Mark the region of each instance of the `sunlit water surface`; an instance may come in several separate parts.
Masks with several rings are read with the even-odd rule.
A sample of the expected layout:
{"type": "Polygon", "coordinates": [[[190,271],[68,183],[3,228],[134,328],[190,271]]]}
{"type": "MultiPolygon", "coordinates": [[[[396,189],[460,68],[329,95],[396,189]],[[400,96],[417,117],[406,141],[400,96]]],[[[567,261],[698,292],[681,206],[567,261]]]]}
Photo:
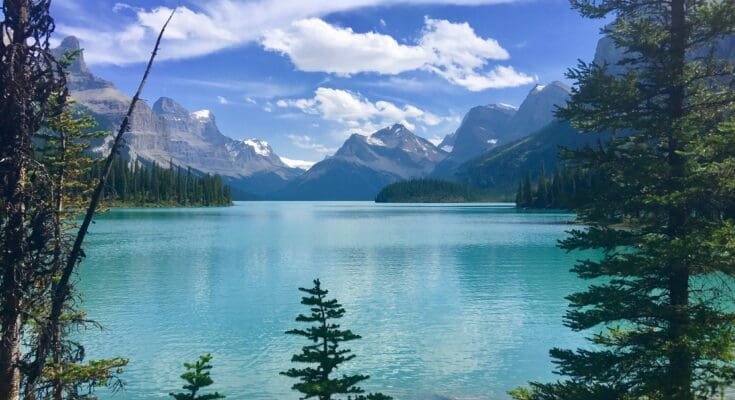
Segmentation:
{"type": "Polygon", "coordinates": [[[208,351],[214,355],[214,387],[232,399],[297,399],[299,395],[289,389],[294,380],[278,374],[291,367],[290,358],[305,343],[282,332],[295,326],[294,317],[302,311],[298,286],[308,286],[317,276],[348,311],[341,324],[364,337],[348,344],[357,356],[343,372],[369,373],[372,378],[361,386],[406,400],[443,399],[507,399],[506,391],[531,380],[555,380],[547,350],[554,346],[575,347],[583,344],[582,338],[561,325],[568,295],[584,285],[568,271],[578,254],[567,254],[555,247],[573,216],[559,213],[520,213],[508,205],[381,205],[365,202],[242,202],[228,208],[194,209],[117,209],[99,218],[92,228],[79,281],[89,316],[104,325],[104,331],[86,331],[82,337],[91,358],[122,356],[131,359],[124,375],[126,390],[115,395],[102,391],[102,398],[139,400],[169,397],[167,393],[180,387],[181,363],[208,351]]]}

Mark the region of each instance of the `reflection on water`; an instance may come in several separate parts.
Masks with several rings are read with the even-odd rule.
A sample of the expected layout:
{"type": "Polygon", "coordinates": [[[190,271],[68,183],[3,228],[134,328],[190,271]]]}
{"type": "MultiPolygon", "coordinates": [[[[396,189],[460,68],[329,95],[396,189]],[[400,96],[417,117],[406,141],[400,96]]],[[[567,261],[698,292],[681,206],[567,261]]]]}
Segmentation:
{"type": "Polygon", "coordinates": [[[583,285],[567,271],[576,257],[555,248],[572,216],[558,213],[519,213],[506,205],[381,205],[359,202],[335,203],[244,202],[230,208],[117,210],[102,217],[94,227],[79,282],[85,294],[85,309],[107,329],[102,332],[87,332],[84,340],[92,357],[126,356],[132,360],[125,377],[128,391],[115,397],[104,393],[103,398],[145,399],[166,398],[169,391],[179,387],[180,364],[206,351],[214,354],[216,389],[235,399],[298,399],[298,395],[288,389],[293,382],[277,373],[290,367],[290,357],[303,343],[282,333],[295,326],[294,318],[300,311],[298,286],[306,286],[317,276],[348,309],[343,324],[364,337],[350,346],[358,356],[349,369],[373,375],[364,387],[407,400],[448,397],[460,399],[507,399],[506,391],[531,380],[553,380],[548,352],[552,346],[573,347],[581,344],[581,338],[561,325],[566,295],[583,285]]]}

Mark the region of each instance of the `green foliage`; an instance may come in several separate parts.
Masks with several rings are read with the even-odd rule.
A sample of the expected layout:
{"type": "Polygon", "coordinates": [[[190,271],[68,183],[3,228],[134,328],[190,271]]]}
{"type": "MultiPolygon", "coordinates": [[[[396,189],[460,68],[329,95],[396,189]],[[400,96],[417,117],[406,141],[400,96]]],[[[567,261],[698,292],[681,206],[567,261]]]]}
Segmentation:
{"type": "Polygon", "coordinates": [[[210,363],[212,359],[211,354],[205,354],[200,356],[198,360],[192,363],[183,363],[186,370],[180,377],[187,382],[182,388],[187,392],[169,393],[170,396],[177,400],[209,400],[224,399],[225,396],[217,392],[206,394],[199,394],[199,391],[213,384],[213,380],[210,375],[210,371],[213,367],[210,363]]]}
{"type": "MultiPolygon", "coordinates": [[[[60,111],[47,114],[40,130],[33,135],[36,145],[34,157],[43,166],[49,193],[42,199],[53,212],[52,241],[39,246],[45,248],[51,255],[43,269],[46,273],[35,281],[39,296],[33,298],[30,309],[31,323],[26,332],[28,343],[32,345],[36,358],[26,370],[26,391],[33,391],[38,398],[85,398],[90,396],[97,387],[121,388],[123,383],[120,377],[127,362],[125,358],[117,358],[85,361],[84,347],[70,336],[79,329],[95,324],[76,308],[77,301],[68,301],[57,324],[50,326],[49,318],[52,289],[57,286],[79,218],[86,210],[94,183],[88,176],[95,162],[88,154],[90,140],[102,136],[104,132],[95,131],[95,121],[87,115],[76,110],[75,104],[59,96],[54,96],[50,102],[60,111]],[[39,362],[43,356],[45,362],[39,362]]],[[[75,296],[72,285],[70,298],[75,296]]]]}
{"type": "Polygon", "coordinates": [[[90,395],[95,387],[110,387],[114,389],[121,388],[123,384],[119,377],[123,372],[123,368],[129,363],[126,358],[117,358],[98,360],[92,360],[86,363],[52,362],[47,364],[44,370],[44,378],[53,385],[58,385],[68,393],[69,398],[82,398],[85,396],[81,392],[81,387],[86,387],[86,393],[90,395]]]}
{"type": "Polygon", "coordinates": [[[713,49],[723,36],[735,34],[735,1],[664,2],[605,0],[574,0],[571,4],[587,17],[600,18],[611,14],[616,18],[605,31],[626,54],[617,74],[608,73],[608,66],[582,63],[568,75],[578,83],[569,104],[557,114],[584,133],[609,132],[614,136],[602,146],[571,152],[568,162],[572,167],[595,171],[607,179],[591,193],[590,201],[574,209],[585,228],[572,231],[561,247],[567,250],[599,249],[600,258],[581,260],[572,271],[593,282],[584,292],[572,294],[565,324],[573,330],[593,332],[589,338],[592,346],[578,350],[555,349],[551,351],[558,373],[566,378],[551,384],[532,383],[529,391],[515,393],[518,399],[644,399],[688,400],[712,398],[735,381],[735,316],[732,305],[735,270],[735,138],[732,117],[735,113],[735,70],[730,62],[717,58],[713,49]]]}
{"type": "MultiPolygon", "coordinates": [[[[112,204],[127,206],[227,206],[232,204],[232,197],[230,187],[224,184],[220,175],[204,175],[194,173],[190,168],[185,170],[170,163],[167,169],[154,163],[150,166],[146,166],[139,163],[129,163],[123,160],[115,159],[105,192],[106,201],[112,204]]],[[[96,177],[102,172],[95,168],[91,176],[96,177]]]]}
{"type": "MultiPolygon", "coordinates": [[[[96,126],[95,120],[88,114],[75,110],[76,104],[70,101],[63,108],[61,112],[52,115],[45,122],[43,127],[35,135],[39,145],[38,156],[55,182],[55,188],[54,201],[58,201],[62,219],[74,226],[78,217],[86,210],[94,182],[88,176],[96,162],[89,154],[91,140],[104,136],[107,132],[94,130],[96,126]]],[[[53,102],[60,102],[59,98],[54,98],[53,102]]]]}
{"type": "Polygon", "coordinates": [[[538,180],[535,186],[532,182],[530,173],[519,185],[516,197],[516,204],[518,208],[537,209],[572,209],[577,208],[589,202],[591,198],[591,194],[605,184],[605,177],[593,171],[568,168],[557,169],[551,178],[547,177],[542,168],[538,175],[538,180]]]}
{"type": "Polygon", "coordinates": [[[482,197],[479,191],[465,184],[457,183],[436,179],[412,179],[391,184],[383,188],[376,197],[375,201],[379,203],[441,203],[482,201],[482,197]]]}
{"type": "Polygon", "coordinates": [[[340,343],[362,338],[349,330],[341,330],[339,325],[332,321],[344,317],[345,309],[335,299],[327,300],[328,291],[321,288],[321,282],[316,279],[313,288],[299,288],[300,291],[307,293],[309,297],[303,297],[301,303],[309,308],[311,313],[307,315],[301,314],[296,318],[296,322],[315,323],[307,329],[295,329],[287,331],[286,334],[300,336],[309,340],[313,344],[302,347],[302,352],[293,356],[291,361],[297,363],[316,364],[317,367],[293,368],[280,374],[301,380],[292,386],[293,390],[301,392],[306,400],[315,397],[321,400],[332,400],[334,394],[359,394],[355,399],[370,400],[390,400],[390,397],[380,394],[360,395],[365,391],[356,385],[370,377],[366,375],[343,375],[339,377],[330,376],[339,366],[355,357],[349,349],[339,349],[340,343]]]}

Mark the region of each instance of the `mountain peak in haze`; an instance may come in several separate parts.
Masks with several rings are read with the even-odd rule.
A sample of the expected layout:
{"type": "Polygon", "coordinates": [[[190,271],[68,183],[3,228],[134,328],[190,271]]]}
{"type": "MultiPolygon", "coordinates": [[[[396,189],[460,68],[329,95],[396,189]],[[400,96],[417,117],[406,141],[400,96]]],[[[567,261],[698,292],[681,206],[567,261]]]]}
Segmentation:
{"type": "Polygon", "coordinates": [[[546,85],[537,85],[532,89],[515,114],[511,122],[512,130],[509,139],[514,140],[528,135],[537,131],[551,122],[555,119],[554,114],[557,108],[566,104],[571,93],[571,88],[562,82],[558,81],[554,81],[546,85]]]}
{"type": "Polygon", "coordinates": [[[173,99],[168,97],[161,97],[154,103],[152,108],[154,112],[160,115],[171,115],[181,117],[187,116],[190,114],[189,111],[180,104],[173,99]]]}
{"type": "Polygon", "coordinates": [[[78,52],[68,68],[71,73],[82,74],[89,74],[90,72],[85,62],[83,52],[80,46],[79,40],[74,36],[67,36],[62,41],[58,47],[54,51],[54,57],[61,58],[66,54],[72,52],[78,52]]]}

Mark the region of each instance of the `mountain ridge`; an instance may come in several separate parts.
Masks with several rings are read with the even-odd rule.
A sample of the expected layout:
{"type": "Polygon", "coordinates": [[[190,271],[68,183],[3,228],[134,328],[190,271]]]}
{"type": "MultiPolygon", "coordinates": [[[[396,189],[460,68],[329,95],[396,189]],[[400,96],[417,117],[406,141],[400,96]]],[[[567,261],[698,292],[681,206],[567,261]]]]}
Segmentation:
{"type": "Polygon", "coordinates": [[[372,200],[385,185],[399,180],[425,176],[432,171],[436,164],[446,157],[446,153],[427,140],[416,135],[401,124],[395,124],[367,136],[355,134],[351,135],[334,155],[316,164],[303,174],[295,178],[280,191],[273,194],[273,198],[283,200],[372,200]]]}
{"type": "MultiPolygon", "coordinates": [[[[130,128],[125,137],[125,142],[121,153],[130,160],[166,165],[170,162],[181,167],[191,168],[202,173],[220,174],[238,193],[244,192],[258,196],[280,189],[289,180],[302,173],[301,169],[288,167],[266,142],[255,139],[238,140],[227,137],[217,128],[215,116],[210,110],[189,111],[173,99],[161,96],[151,107],[144,100],[137,103],[130,120],[130,128]]],[[[132,99],[123,93],[112,83],[94,75],[86,65],[78,39],[67,36],[53,52],[58,57],[67,52],[78,53],[68,68],[68,83],[73,99],[99,121],[99,128],[105,130],[116,130],[132,99]]],[[[109,152],[112,137],[109,135],[92,144],[92,152],[101,157],[109,152]]]]}

